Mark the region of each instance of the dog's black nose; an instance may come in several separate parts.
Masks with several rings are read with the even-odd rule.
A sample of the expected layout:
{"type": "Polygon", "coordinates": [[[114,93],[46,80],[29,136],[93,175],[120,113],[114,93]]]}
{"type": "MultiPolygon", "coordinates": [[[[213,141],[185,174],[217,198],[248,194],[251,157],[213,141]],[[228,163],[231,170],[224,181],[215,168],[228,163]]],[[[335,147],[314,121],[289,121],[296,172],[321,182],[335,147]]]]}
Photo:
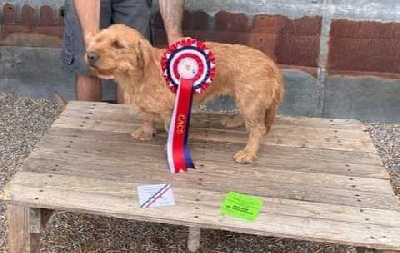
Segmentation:
{"type": "Polygon", "coordinates": [[[87,58],[90,65],[95,65],[96,61],[101,57],[96,53],[94,52],[90,52],[87,54],[87,58]]]}

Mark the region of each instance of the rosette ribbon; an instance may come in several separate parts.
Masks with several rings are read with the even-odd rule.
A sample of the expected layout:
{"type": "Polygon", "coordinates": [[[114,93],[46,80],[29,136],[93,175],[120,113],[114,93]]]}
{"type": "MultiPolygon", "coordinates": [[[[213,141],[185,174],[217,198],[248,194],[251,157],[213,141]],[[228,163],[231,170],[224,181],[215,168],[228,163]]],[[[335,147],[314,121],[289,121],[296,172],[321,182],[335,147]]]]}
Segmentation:
{"type": "Polygon", "coordinates": [[[186,172],[189,169],[195,169],[195,167],[189,151],[188,140],[193,95],[201,93],[207,89],[211,84],[215,76],[215,59],[212,53],[203,42],[190,38],[185,38],[173,44],[166,50],[161,59],[162,72],[168,86],[175,95],[175,102],[168,135],[167,148],[167,154],[168,162],[171,173],[178,173],[182,170],[186,172]]]}

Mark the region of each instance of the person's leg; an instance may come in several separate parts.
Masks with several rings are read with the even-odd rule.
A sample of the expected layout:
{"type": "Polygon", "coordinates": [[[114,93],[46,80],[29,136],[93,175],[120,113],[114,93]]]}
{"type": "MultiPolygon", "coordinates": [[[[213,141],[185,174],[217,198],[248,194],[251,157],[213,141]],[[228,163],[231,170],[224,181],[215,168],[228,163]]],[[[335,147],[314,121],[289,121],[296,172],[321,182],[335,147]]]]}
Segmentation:
{"type": "MultiPolygon", "coordinates": [[[[81,75],[76,76],[76,97],[78,100],[89,101],[100,101],[102,96],[102,87],[101,80],[96,77],[81,75]]],[[[97,32],[95,28],[96,26],[99,27],[100,22],[100,28],[105,28],[109,26],[111,19],[111,5],[109,0],[102,0],[101,3],[100,13],[100,17],[93,19],[88,18],[85,22],[85,26],[87,26],[86,31],[83,28],[83,34],[91,33],[94,34],[97,32]]],[[[87,12],[92,12],[91,8],[94,6],[90,2],[92,1],[82,1],[82,3],[79,7],[77,6],[76,11],[80,17],[87,12]]]]}
{"type": "MultiPolygon", "coordinates": [[[[124,24],[133,28],[134,28],[143,34],[147,39],[151,40],[151,16],[150,11],[152,0],[111,0],[112,4],[112,12],[111,23],[116,24],[124,24]]],[[[124,91],[121,86],[116,85],[116,91],[117,103],[125,103],[125,98],[124,91]]]]}
{"type": "Polygon", "coordinates": [[[152,1],[146,0],[111,0],[112,6],[112,11],[111,24],[124,24],[133,28],[137,30],[141,33],[148,39],[150,39],[150,27],[151,15],[150,10],[152,1]]]}
{"type": "Polygon", "coordinates": [[[95,77],[91,76],[80,75],[76,75],[75,84],[75,95],[77,100],[86,101],[101,101],[102,97],[102,89],[101,80],[95,77]]]}
{"type": "MultiPolygon", "coordinates": [[[[95,12],[87,9],[91,8],[89,1],[80,1],[78,6],[75,7],[74,0],[65,0],[65,6],[66,13],[65,18],[65,27],[63,45],[61,56],[63,64],[66,70],[75,75],[75,87],[76,99],[88,101],[100,101],[102,92],[100,80],[90,75],[90,72],[84,61],[85,49],[84,31],[94,33],[97,28],[98,31],[98,18],[91,19],[86,16],[86,17],[82,14],[86,11],[95,12]],[[83,15],[82,20],[79,19],[77,14],[83,15]],[[82,30],[81,22],[86,27],[82,30]]],[[[102,21],[103,24],[107,18],[107,14],[103,9],[108,10],[108,25],[109,23],[111,14],[110,5],[103,4],[104,1],[102,0],[102,13],[101,11],[102,21]]]]}

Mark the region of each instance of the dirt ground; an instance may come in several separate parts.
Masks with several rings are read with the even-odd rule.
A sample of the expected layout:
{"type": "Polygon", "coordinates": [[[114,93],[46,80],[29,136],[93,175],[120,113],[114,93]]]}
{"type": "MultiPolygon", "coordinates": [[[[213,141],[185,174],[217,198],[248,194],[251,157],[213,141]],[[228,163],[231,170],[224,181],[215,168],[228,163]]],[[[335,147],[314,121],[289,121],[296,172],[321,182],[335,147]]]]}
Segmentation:
{"type": "MultiPolygon", "coordinates": [[[[140,222],[86,215],[59,212],[53,215],[44,233],[42,252],[73,253],[90,252],[94,253],[141,252],[186,252],[186,243],[187,229],[184,227],[140,222]]],[[[6,94],[0,94],[0,187],[4,186],[16,169],[26,158],[35,144],[50,126],[56,117],[62,110],[53,100],[30,99],[6,94]]],[[[208,230],[201,236],[201,252],[213,253],[220,252],[243,252],[284,253],[288,252],[309,253],[355,252],[354,248],[338,245],[315,243],[289,239],[283,239],[264,237],[212,230],[208,230]]],[[[390,124],[369,124],[368,128],[387,170],[390,174],[396,194],[400,194],[400,125],[390,124]]],[[[0,203],[0,252],[6,252],[5,206],[0,203]]]]}

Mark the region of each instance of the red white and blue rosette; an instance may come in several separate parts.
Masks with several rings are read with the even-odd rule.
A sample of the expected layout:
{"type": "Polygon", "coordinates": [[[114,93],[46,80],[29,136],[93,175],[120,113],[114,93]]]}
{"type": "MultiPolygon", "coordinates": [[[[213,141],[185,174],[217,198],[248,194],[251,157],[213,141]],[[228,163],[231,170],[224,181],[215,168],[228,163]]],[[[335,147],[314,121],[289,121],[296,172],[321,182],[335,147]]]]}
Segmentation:
{"type": "Polygon", "coordinates": [[[203,42],[190,38],[185,38],[169,46],[161,59],[162,72],[168,86],[172,92],[176,94],[174,107],[168,136],[167,149],[167,153],[168,161],[171,173],[178,173],[182,170],[194,169],[195,167],[191,157],[188,145],[188,138],[193,94],[197,94],[202,92],[210,86],[215,76],[215,59],[212,53],[203,42]]]}

